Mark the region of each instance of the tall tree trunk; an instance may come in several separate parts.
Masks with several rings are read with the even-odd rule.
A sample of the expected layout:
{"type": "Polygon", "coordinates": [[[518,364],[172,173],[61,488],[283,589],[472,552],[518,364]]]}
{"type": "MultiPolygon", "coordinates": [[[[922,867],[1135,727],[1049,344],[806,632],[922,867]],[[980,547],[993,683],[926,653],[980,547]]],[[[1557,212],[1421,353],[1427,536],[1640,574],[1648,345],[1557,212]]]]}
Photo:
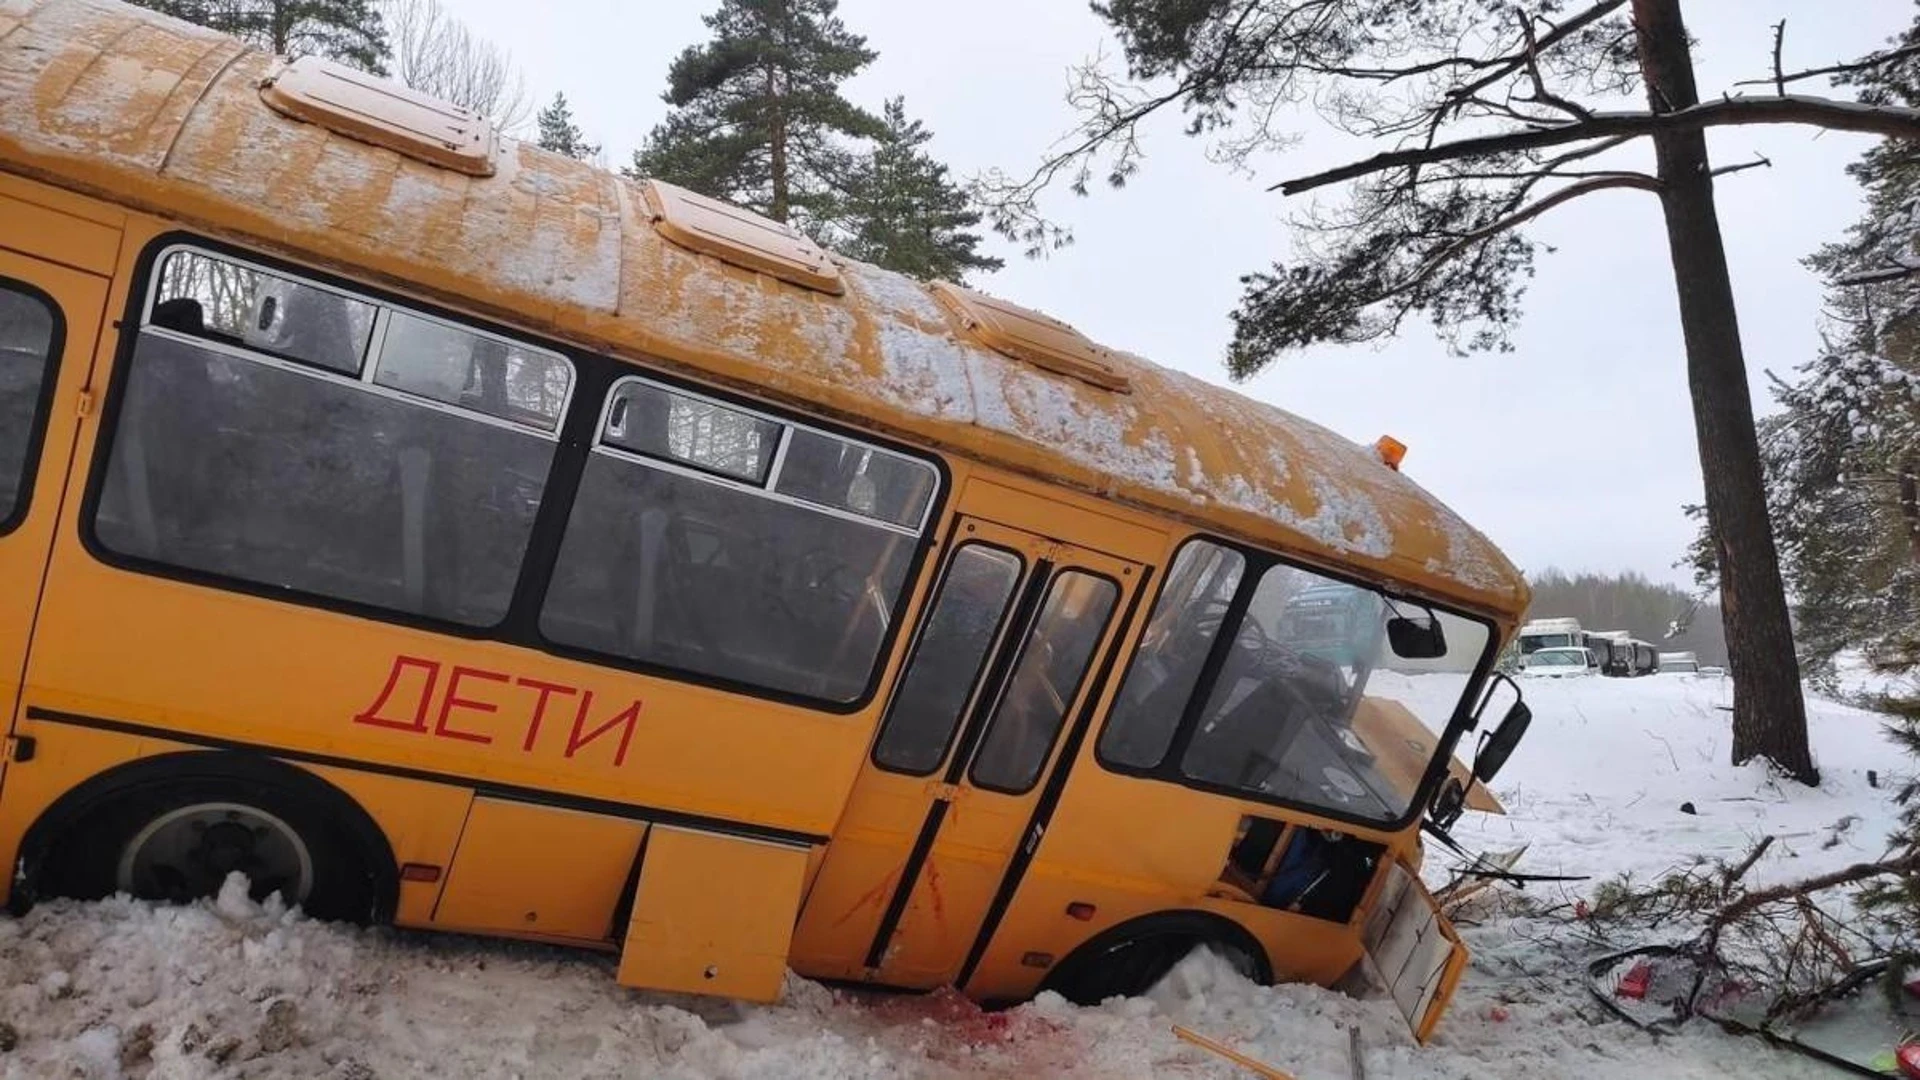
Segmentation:
{"type": "MultiPolygon", "coordinates": [[[[768,216],[784,224],[789,218],[790,204],[787,119],[784,108],[785,104],[778,81],[778,64],[770,58],[765,66],[765,90],[771,115],[769,131],[770,177],[771,190],[768,216]]],[[[785,2],[780,3],[778,32],[781,40],[781,55],[791,58],[790,9],[785,2]]]]}
{"type": "Polygon", "coordinates": [[[770,104],[771,120],[769,127],[770,183],[771,189],[768,216],[782,223],[788,221],[790,201],[787,149],[787,124],[779,91],[775,64],[770,62],[766,65],[765,78],[766,93],[770,104]]]}
{"type": "Polygon", "coordinates": [[[1909,546],[1910,560],[1920,564],[1920,459],[1909,457],[1900,461],[1898,467],[1898,501],[1903,529],[1909,546]]]}
{"type": "MultiPolygon", "coordinates": [[[[1758,756],[1770,759],[1792,778],[1810,785],[1819,783],[1808,745],[1805,709],[1785,596],[1767,509],[1756,434],[1729,273],[1716,211],[1704,134],[1697,129],[1654,135],[1662,204],[1675,276],[1710,529],[1719,565],[1724,625],[1734,688],[1732,759],[1738,765],[1758,756]]],[[[1672,111],[1699,103],[1688,41],[1678,0],[1632,0],[1641,64],[1653,110],[1672,111]]]]}

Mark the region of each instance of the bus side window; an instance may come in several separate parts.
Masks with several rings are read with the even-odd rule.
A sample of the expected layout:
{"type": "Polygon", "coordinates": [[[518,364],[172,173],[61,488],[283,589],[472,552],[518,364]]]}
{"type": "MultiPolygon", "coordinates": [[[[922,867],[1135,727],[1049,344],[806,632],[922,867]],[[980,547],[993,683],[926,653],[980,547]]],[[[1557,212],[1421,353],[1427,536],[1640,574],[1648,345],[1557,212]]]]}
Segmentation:
{"type": "Polygon", "coordinates": [[[246,346],[265,353],[352,376],[360,372],[375,318],[376,304],[235,261],[189,250],[174,250],[164,258],[150,324],[246,346]]]}
{"type": "Polygon", "coordinates": [[[901,677],[874,752],[875,761],[889,769],[922,775],[933,772],[945,758],[952,735],[982,674],[987,656],[1008,608],[1024,567],[1021,558],[1012,552],[972,542],[956,549],[905,674],[901,677]]]}
{"type": "MultiPolygon", "coordinates": [[[[502,422],[472,409],[442,406],[422,385],[372,385],[355,377],[360,360],[339,351],[379,315],[400,328],[413,315],[197,252],[175,251],[163,261],[157,300],[135,338],[109,447],[107,476],[91,526],[101,546],[120,555],[263,587],[482,627],[504,619],[557,445],[539,409],[527,410],[534,422],[502,422]],[[263,316],[272,307],[259,348],[245,344],[252,332],[232,319],[242,309],[263,316]]],[[[436,322],[442,338],[422,340],[392,333],[382,351],[382,366],[414,371],[433,366],[432,341],[496,340],[436,322]]],[[[567,363],[556,355],[523,347],[522,352],[567,363]]]]}
{"type": "Polygon", "coordinates": [[[841,436],[804,428],[728,403],[631,376],[611,389],[600,436],[586,463],[539,620],[540,633],[555,644],[817,700],[846,704],[860,698],[870,682],[939,480],[931,464],[841,436]],[[783,470],[791,462],[797,470],[794,484],[783,470]]]}
{"type": "Polygon", "coordinates": [[[548,431],[556,431],[572,385],[572,367],[561,355],[524,346],[437,320],[396,311],[390,315],[373,378],[376,383],[433,400],[548,431]]]}
{"type": "Polygon", "coordinates": [[[1112,581],[1075,570],[1065,570],[1054,578],[1039,616],[1035,620],[970,769],[972,782],[984,788],[1017,794],[1029,790],[1038,779],[1066,715],[1093,660],[1119,594],[1112,581]]]}
{"type": "Polygon", "coordinates": [[[1197,538],[1182,546],[1160,594],[1098,746],[1100,757],[1115,764],[1146,769],[1158,765],[1167,751],[1219,631],[1222,616],[1235,593],[1245,569],[1245,558],[1234,550],[1197,538]]]}
{"type": "Polygon", "coordinates": [[[33,441],[52,359],[56,315],[45,300],[0,282],[0,534],[8,530],[24,508],[23,492],[27,490],[33,459],[33,441]]]}

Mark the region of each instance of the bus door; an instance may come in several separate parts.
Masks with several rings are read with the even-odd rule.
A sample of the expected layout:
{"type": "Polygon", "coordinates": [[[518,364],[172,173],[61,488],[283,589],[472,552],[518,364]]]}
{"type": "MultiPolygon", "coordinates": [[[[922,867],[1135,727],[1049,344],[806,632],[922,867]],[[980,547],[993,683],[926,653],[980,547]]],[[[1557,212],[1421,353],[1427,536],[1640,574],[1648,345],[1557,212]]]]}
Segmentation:
{"type": "Polygon", "coordinates": [[[957,980],[1019,848],[1039,840],[1034,812],[1050,770],[1063,767],[1061,738],[1081,716],[1143,574],[1135,562],[987,520],[962,517],[953,528],[944,565],[876,737],[796,930],[796,952],[844,977],[903,987],[931,987],[957,980]]]}
{"type": "MultiPolygon", "coordinates": [[[[9,230],[0,227],[0,703],[6,710],[5,734],[11,735],[13,718],[18,711],[27,650],[79,420],[81,391],[86,382],[107,292],[106,279],[8,250],[9,230]]],[[[27,751],[10,738],[0,752],[0,781],[10,760],[23,759],[27,751]]]]}

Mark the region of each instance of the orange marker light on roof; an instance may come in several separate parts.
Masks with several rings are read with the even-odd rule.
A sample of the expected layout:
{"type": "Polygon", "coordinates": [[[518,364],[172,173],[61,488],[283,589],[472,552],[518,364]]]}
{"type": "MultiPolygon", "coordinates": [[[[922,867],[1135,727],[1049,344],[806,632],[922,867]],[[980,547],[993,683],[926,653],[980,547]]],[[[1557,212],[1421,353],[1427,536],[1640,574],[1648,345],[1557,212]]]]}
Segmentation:
{"type": "Polygon", "coordinates": [[[1374,448],[1382,463],[1397,472],[1407,452],[1407,446],[1390,436],[1383,435],[1374,443],[1374,448]]]}

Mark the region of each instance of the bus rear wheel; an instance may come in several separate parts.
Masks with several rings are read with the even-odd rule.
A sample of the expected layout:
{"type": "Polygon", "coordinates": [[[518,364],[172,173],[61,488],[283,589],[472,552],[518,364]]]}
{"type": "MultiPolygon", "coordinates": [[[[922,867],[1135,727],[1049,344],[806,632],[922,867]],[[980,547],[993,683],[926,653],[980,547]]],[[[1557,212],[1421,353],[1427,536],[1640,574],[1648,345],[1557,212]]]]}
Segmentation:
{"type": "Polygon", "coordinates": [[[1094,1005],[1113,997],[1133,997],[1146,993],[1196,948],[1205,947],[1226,960],[1238,973],[1259,984],[1271,983],[1271,970],[1263,948],[1243,928],[1219,916],[1198,912],[1171,912],[1137,919],[1111,928],[1078,947],[1048,975],[1041,989],[1054,991],[1078,1005],[1094,1005]]]}
{"type": "Polygon", "coordinates": [[[96,899],[123,892],[140,899],[179,903],[217,896],[231,873],[245,874],[253,900],[262,901],[274,893],[317,919],[378,922],[391,910],[394,870],[383,838],[354,802],[319,779],[280,763],[238,758],[192,762],[189,757],[170,768],[148,768],[106,777],[75,792],[73,802],[50,813],[37,830],[33,895],[96,899]],[[370,851],[369,829],[378,840],[379,852],[370,851]]]}

